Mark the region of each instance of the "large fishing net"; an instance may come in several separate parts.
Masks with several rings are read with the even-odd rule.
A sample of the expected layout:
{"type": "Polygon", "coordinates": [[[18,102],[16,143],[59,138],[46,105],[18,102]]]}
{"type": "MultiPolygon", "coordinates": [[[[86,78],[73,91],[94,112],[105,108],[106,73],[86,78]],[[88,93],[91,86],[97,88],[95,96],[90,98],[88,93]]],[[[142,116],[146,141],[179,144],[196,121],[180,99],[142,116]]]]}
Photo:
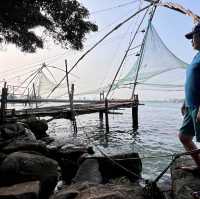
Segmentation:
{"type": "MultiPolygon", "coordinates": [[[[123,85],[133,84],[134,83],[136,79],[136,74],[139,66],[139,71],[137,81],[137,83],[143,83],[148,80],[163,73],[178,69],[185,69],[187,65],[187,63],[186,63],[174,55],[166,46],[163,42],[158,34],[152,24],[150,24],[146,37],[146,39],[144,42],[144,48],[143,52],[141,59],[142,57],[141,63],[139,56],[136,62],[127,74],[115,84],[114,88],[118,88],[123,85]],[[138,63],[140,62],[141,64],[138,63]]],[[[168,85],[171,86],[177,86],[175,85],[168,85]]],[[[162,85],[162,82],[159,83],[162,85]]]]}
{"type": "MultiPolygon", "coordinates": [[[[128,87],[132,89],[136,81],[138,85],[147,85],[153,87],[157,87],[157,86],[161,89],[172,89],[176,91],[178,89],[182,89],[183,85],[179,84],[172,84],[169,79],[169,83],[163,82],[158,80],[157,83],[147,83],[152,79],[165,73],[175,70],[185,70],[187,64],[172,53],[166,46],[160,37],[155,29],[151,23],[145,35],[144,47],[142,54],[138,57],[134,65],[130,69],[123,77],[119,79],[113,84],[112,89],[113,90],[120,88],[128,87]],[[137,79],[136,78],[138,68],[139,66],[139,71],[137,79]]],[[[49,80],[45,74],[42,74],[40,78],[39,90],[38,92],[39,96],[43,97],[47,97],[48,95],[56,85],[56,83],[49,80]]],[[[79,94],[79,95],[96,94],[102,92],[102,91],[107,92],[110,86],[110,84],[101,88],[96,89],[87,91],[79,94]]],[[[63,85],[57,89],[57,94],[53,95],[57,97],[60,95],[63,95],[63,85]]]]}
{"type": "MultiPolygon", "coordinates": [[[[57,82],[52,80],[53,79],[48,78],[46,74],[45,73],[41,71],[39,76],[38,87],[38,96],[42,97],[43,98],[47,98],[49,94],[49,92],[50,94],[52,90],[57,84],[57,82]]],[[[65,96],[66,96],[67,92],[66,84],[61,84],[57,90],[53,93],[51,97],[54,98],[59,98],[65,96]]]]}

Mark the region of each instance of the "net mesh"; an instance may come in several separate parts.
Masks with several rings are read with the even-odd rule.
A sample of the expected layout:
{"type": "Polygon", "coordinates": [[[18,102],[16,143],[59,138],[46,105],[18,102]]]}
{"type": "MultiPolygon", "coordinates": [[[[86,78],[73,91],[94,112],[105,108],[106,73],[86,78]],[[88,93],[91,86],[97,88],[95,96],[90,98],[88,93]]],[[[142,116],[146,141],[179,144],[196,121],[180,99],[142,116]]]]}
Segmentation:
{"type": "MultiPolygon", "coordinates": [[[[40,75],[38,86],[38,95],[43,98],[47,98],[49,94],[52,90],[57,84],[57,82],[54,82],[48,78],[46,74],[43,72],[41,72],[40,75]]],[[[66,85],[64,85],[62,84],[52,95],[51,97],[54,98],[59,98],[64,96],[67,95],[66,88],[67,90],[66,85]]]]}
{"type": "MultiPolygon", "coordinates": [[[[149,31],[148,29],[146,40],[144,46],[144,48],[142,60],[140,68],[138,77],[137,82],[144,82],[150,79],[163,73],[177,69],[185,69],[187,65],[187,63],[186,63],[174,55],[166,46],[156,31],[152,24],[150,24],[149,31]]],[[[123,85],[134,83],[136,76],[136,72],[138,67],[139,61],[139,57],[136,62],[127,74],[115,84],[115,88],[117,88],[123,85]]]]}
{"type": "MultiPolygon", "coordinates": [[[[163,74],[164,73],[175,70],[180,69],[184,71],[187,65],[187,64],[176,56],[169,50],[160,37],[155,29],[151,23],[148,30],[146,33],[146,37],[144,44],[144,48],[141,63],[140,61],[140,57],[138,57],[135,63],[124,77],[116,81],[112,87],[112,91],[119,88],[126,88],[124,87],[132,88],[135,82],[138,65],[140,67],[137,82],[138,86],[146,82],[153,78],[163,74]],[[141,65],[139,65],[139,61],[141,65]]],[[[51,81],[50,81],[46,75],[43,72],[40,78],[39,91],[39,95],[42,97],[47,97],[48,95],[57,84],[51,81]]],[[[98,94],[103,91],[107,92],[110,86],[108,85],[101,88],[90,90],[76,95],[81,95],[98,94]]],[[[53,98],[61,96],[65,93],[66,95],[66,86],[61,86],[60,86],[52,96],[53,98]],[[65,87],[65,91],[62,89],[65,87]]],[[[166,88],[170,87],[176,89],[182,87],[182,85],[168,84],[164,87],[166,88]]],[[[158,88],[164,88],[162,82],[158,82],[158,88]]],[[[152,87],[156,87],[156,85],[152,85],[152,87]]]]}

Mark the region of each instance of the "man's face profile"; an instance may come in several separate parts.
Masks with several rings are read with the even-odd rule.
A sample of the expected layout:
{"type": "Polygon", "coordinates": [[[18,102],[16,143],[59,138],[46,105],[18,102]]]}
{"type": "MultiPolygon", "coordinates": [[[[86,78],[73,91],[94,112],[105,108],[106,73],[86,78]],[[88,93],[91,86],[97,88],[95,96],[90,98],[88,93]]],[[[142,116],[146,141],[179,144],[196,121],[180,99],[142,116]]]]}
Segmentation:
{"type": "Polygon", "coordinates": [[[194,49],[199,50],[200,50],[200,33],[194,33],[193,36],[192,41],[192,45],[194,49]]]}

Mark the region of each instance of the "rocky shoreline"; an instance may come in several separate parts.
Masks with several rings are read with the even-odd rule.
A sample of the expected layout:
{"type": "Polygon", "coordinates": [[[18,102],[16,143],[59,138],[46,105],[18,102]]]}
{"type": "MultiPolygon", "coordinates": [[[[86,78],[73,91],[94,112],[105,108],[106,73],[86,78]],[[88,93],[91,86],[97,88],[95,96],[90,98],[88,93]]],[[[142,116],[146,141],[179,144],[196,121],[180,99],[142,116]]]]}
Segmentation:
{"type": "Polygon", "coordinates": [[[132,175],[116,165],[106,157],[96,157],[94,152],[91,147],[78,144],[75,148],[67,144],[63,145],[59,145],[56,140],[49,137],[46,133],[48,126],[45,120],[39,120],[33,119],[28,121],[8,123],[0,126],[0,199],[38,199],[46,199],[50,198],[54,199],[82,199],[87,198],[94,199],[119,198],[121,199],[134,198],[138,199],[143,198],[142,193],[142,188],[138,182],[138,178],[141,174],[142,168],[142,163],[137,153],[125,154],[119,154],[111,158],[130,171],[136,174],[136,176],[132,175]],[[113,180],[121,178],[125,176],[128,183],[113,183],[113,180]]]}

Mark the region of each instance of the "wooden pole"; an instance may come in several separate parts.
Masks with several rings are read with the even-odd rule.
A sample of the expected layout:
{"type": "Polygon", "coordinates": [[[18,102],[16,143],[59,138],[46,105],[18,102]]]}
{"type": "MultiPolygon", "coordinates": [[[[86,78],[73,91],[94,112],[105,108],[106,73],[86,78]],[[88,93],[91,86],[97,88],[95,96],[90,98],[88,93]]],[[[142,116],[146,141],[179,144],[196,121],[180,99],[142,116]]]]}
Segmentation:
{"type": "Polygon", "coordinates": [[[105,102],[105,117],[106,129],[106,133],[109,133],[109,123],[108,110],[108,101],[106,97],[105,102]]]}
{"type": "Polygon", "coordinates": [[[35,101],[36,105],[36,108],[38,108],[37,100],[35,99],[37,99],[35,87],[35,84],[33,82],[33,89],[35,101]]]}
{"type": "Polygon", "coordinates": [[[77,135],[77,125],[75,115],[73,103],[74,91],[74,84],[72,84],[71,87],[71,98],[70,103],[71,101],[71,106],[72,120],[73,125],[74,129],[74,134],[77,135]]]}
{"type": "MultiPolygon", "coordinates": [[[[12,100],[13,99],[15,99],[15,87],[13,86],[12,100]]],[[[14,103],[12,103],[12,106],[14,106],[14,103]]]]}
{"type": "Polygon", "coordinates": [[[67,60],[65,60],[66,72],[66,76],[67,86],[69,98],[70,105],[71,115],[71,119],[74,129],[74,133],[76,136],[77,132],[77,127],[75,115],[73,107],[73,98],[74,88],[74,84],[72,84],[71,91],[70,93],[69,81],[68,72],[67,64],[67,60]]]}
{"type": "Polygon", "coordinates": [[[30,100],[30,89],[28,87],[28,101],[29,107],[31,103],[30,100]]]}
{"type": "MultiPolygon", "coordinates": [[[[103,124],[103,111],[101,111],[100,110],[99,115],[100,124],[103,124]]],[[[103,101],[104,99],[104,92],[100,92],[100,101],[103,101]]]]}
{"type": "Polygon", "coordinates": [[[138,129],[138,103],[139,103],[138,99],[138,95],[134,95],[134,101],[132,105],[132,123],[133,129],[134,131],[138,129]]]}
{"type": "Polygon", "coordinates": [[[1,124],[3,124],[6,120],[6,111],[5,110],[7,106],[7,98],[8,90],[6,86],[6,84],[8,83],[4,82],[4,87],[2,88],[1,103],[1,124]]]}

